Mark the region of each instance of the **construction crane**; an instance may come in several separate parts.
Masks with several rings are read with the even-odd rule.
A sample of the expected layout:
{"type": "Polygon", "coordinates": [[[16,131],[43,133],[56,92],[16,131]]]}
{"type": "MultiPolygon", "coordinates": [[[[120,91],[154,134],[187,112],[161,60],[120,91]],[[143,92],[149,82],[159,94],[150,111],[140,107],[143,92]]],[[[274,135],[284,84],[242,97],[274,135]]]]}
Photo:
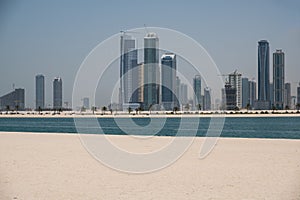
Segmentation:
{"type": "Polygon", "coordinates": [[[220,74],[217,76],[228,76],[232,74],[237,74],[237,68],[233,73],[225,74],[220,74]]]}
{"type": "Polygon", "coordinates": [[[120,33],[124,35],[127,33],[139,34],[143,34],[141,32],[131,31],[121,30],[120,33]]]}

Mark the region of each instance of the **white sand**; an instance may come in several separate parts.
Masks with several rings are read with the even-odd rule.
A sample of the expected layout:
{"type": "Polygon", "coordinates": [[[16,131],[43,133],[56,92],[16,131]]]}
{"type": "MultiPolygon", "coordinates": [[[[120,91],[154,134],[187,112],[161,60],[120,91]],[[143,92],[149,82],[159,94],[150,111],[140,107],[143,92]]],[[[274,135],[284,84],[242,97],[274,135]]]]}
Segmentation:
{"type": "MultiPolygon", "coordinates": [[[[68,134],[49,134],[43,133],[39,134],[25,133],[0,133],[0,199],[109,199],[226,199],[251,200],[255,199],[286,200],[300,200],[300,140],[250,139],[229,139],[223,138],[219,140],[217,145],[211,154],[203,160],[198,159],[199,150],[204,138],[197,138],[187,152],[174,164],[157,172],[139,175],[129,174],[116,171],[104,166],[89,155],[80,142],[78,135],[68,134]]],[[[157,143],[164,143],[170,138],[166,137],[158,137],[144,144],[136,146],[141,150],[157,146],[157,143]]],[[[109,136],[120,145],[134,147],[134,143],[126,136],[109,136]]]]}

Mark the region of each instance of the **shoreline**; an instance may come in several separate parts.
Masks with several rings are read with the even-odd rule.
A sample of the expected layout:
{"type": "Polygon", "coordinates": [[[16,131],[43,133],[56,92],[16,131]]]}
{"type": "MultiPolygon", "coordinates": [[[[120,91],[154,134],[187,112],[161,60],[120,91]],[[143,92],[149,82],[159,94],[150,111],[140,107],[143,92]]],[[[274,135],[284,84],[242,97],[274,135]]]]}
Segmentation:
{"type": "MultiPolygon", "coordinates": [[[[65,132],[67,133],[53,132],[29,132],[19,131],[21,132],[13,131],[0,131],[0,137],[2,133],[3,135],[8,134],[17,134],[21,135],[25,134],[32,135],[55,135],[60,136],[65,135],[76,136],[80,137],[80,135],[86,136],[90,136],[109,137],[127,137],[138,138],[140,137],[144,139],[155,137],[168,139],[176,137],[179,138],[198,138],[203,139],[207,138],[211,138],[213,137],[201,136],[169,136],[165,135],[159,136],[155,135],[151,136],[145,135],[137,135],[107,134],[102,134],[82,133],[73,133],[65,132]]],[[[219,136],[218,139],[232,140],[230,139],[237,140],[241,139],[250,140],[268,140],[273,141],[271,140],[290,141],[297,141],[297,139],[300,143],[300,138],[298,139],[284,138],[266,138],[260,137],[261,138],[248,137],[225,137],[219,136]]]]}
{"type": "Polygon", "coordinates": [[[133,114],[123,113],[112,114],[104,113],[106,114],[100,113],[94,113],[96,114],[87,113],[63,112],[59,114],[47,113],[32,113],[28,114],[24,112],[19,112],[17,115],[16,113],[0,114],[0,118],[203,118],[220,117],[224,118],[231,117],[238,117],[236,118],[243,117],[300,117],[300,113],[288,113],[284,112],[276,113],[272,113],[272,111],[267,111],[269,113],[260,113],[260,111],[245,113],[247,112],[241,113],[231,113],[227,111],[227,113],[220,113],[204,112],[199,114],[193,113],[181,113],[173,114],[151,113],[153,114],[143,113],[138,114],[132,113],[133,114]]]}

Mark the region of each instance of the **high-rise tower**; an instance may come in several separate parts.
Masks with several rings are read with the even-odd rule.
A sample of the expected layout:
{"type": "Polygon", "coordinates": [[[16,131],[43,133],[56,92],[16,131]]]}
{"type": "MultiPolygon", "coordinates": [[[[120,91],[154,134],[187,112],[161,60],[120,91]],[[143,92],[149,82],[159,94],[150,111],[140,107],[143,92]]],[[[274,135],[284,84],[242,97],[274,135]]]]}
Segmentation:
{"type": "Polygon", "coordinates": [[[45,83],[44,76],[40,74],[35,77],[36,95],[36,109],[44,109],[45,105],[45,83]]]}
{"type": "Polygon", "coordinates": [[[252,81],[249,81],[249,103],[251,108],[252,108],[256,105],[254,105],[256,100],[256,82],[254,80],[250,80],[252,81]]]}
{"type": "Polygon", "coordinates": [[[56,77],[55,79],[54,77],[53,84],[53,109],[61,109],[62,107],[62,79],[60,77],[56,77]]]}
{"type": "Polygon", "coordinates": [[[249,94],[250,96],[249,83],[249,79],[245,77],[243,78],[242,79],[242,108],[246,108],[249,103],[250,105],[249,94]]]}
{"type": "Polygon", "coordinates": [[[144,38],[144,109],[147,110],[151,108],[154,109],[158,106],[159,102],[159,87],[160,83],[159,68],[159,40],[156,34],[154,33],[148,33],[144,38]]]}
{"type": "Polygon", "coordinates": [[[194,79],[193,80],[193,87],[194,103],[193,101],[194,105],[194,109],[196,109],[198,106],[199,103],[203,108],[202,102],[201,91],[201,77],[200,75],[196,75],[194,79]]]}
{"type": "Polygon", "coordinates": [[[297,104],[300,104],[300,82],[297,88],[297,104]]]}
{"type": "Polygon", "coordinates": [[[236,106],[240,108],[242,107],[242,85],[241,78],[242,74],[241,74],[236,71],[232,72],[234,73],[229,74],[228,80],[229,78],[229,83],[232,87],[236,89],[236,106]]]}
{"type": "Polygon", "coordinates": [[[162,104],[165,110],[171,110],[175,107],[176,89],[176,55],[172,53],[167,53],[162,55],[161,60],[161,72],[162,76],[161,78],[162,84],[161,88],[162,92],[162,104]]]}
{"type": "Polygon", "coordinates": [[[134,102],[138,102],[138,95],[136,91],[135,93],[135,88],[138,84],[138,80],[139,82],[136,71],[137,73],[137,57],[136,42],[134,38],[124,33],[125,34],[121,35],[120,42],[120,83],[119,100],[119,104],[122,110],[129,106],[122,107],[126,104],[127,105],[130,103],[134,102]]]}
{"type": "Polygon", "coordinates": [[[268,41],[264,40],[262,40],[258,42],[258,100],[257,109],[269,109],[270,107],[270,83],[269,64],[269,45],[268,41]]]}
{"type": "Polygon", "coordinates": [[[283,50],[276,50],[275,54],[274,52],[273,55],[273,86],[274,92],[273,90],[274,98],[274,105],[276,109],[284,109],[284,89],[285,79],[284,58],[284,52],[281,51],[283,50]]]}
{"type": "Polygon", "coordinates": [[[207,87],[205,88],[204,89],[204,93],[203,106],[203,110],[211,110],[211,89],[207,87]]]}
{"type": "Polygon", "coordinates": [[[291,83],[285,83],[284,86],[284,109],[290,109],[291,107],[291,83]]]}

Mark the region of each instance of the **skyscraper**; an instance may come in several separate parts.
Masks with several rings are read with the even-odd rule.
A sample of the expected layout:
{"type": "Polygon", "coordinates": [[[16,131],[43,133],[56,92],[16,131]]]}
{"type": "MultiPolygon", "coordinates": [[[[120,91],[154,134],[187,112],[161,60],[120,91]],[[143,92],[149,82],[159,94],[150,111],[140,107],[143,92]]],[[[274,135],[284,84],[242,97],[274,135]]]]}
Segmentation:
{"type": "MultiPolygon", "coordinates": [[[[137,90],[138,96],[138,102],[142,103],[144,101],[143,98],[144,98],[143,93],[144,95],[143,91],[144,87],[143,88],[144,80],[144,63],[139,63],[137,68],[138,76],[138,92],[137,90]]],[[[134,93],[136,92],[135,90],[134,93]]]]}
{"type": "Polygon", "coordinates": [[[196,75],[194,79],[193,80],[193,91],[194,95],[193,93],[194,97],[194,109],[198,107],[198,106],[196,105],[201,104],[201,108],[203,105],[202,106],[201,90],[201,77],[200,75],[196,75]]]}
{"type": "Polygon", "coordinates": [[[250,93],[249,86],[249,82],[248,78],[242,78],[242,108],[246,108],[248,103],[250,104],[250,99],[249,97],[250,93]]]}
{"type": "Polygon", "coordinates": [[[229,110],[235,110],[237,108],[237,104],[236,100],[237,100],[236,96],[238,95],[236,95],[237,91],[236,93],[236,88],[234,88],[231,84],[227,83],[225,85],[226,101],[226,109],[229,110]]]}
{"type": "Polygon", "coordinates": [[[184,105],[188,103],[188,93],[187,84],[181,83],[180,86],[180,101],[181,105],[184,105]]]}
{"type": "Polygon", "coordinates": [[[256,108],[259,109],[269,109],[270,107],[270,92],[269,90],[270,88],[269,83],[270,85],[269,70],[269,45],[268,41],[264,40],[262,40],[258,42],[258,100],[256,108]]]}
{"type": "Polygon", "coordinates": [[[232,87],[236,89],[236,94],[237,92],[236,96],[237,100],[236,98],[236,106],[240,108],[242,107],[242,87],[241,78],[242,74],[241,74],[236,71],[232,72],[234,73],[229,74],[229,83],[232,87]]]}
{"type": "Polygon", "coordinates": [[[297,88],[297,104],[300,104],[300,82],[299,85],[297,88]]]}
{"type": "Polygon", "coordinates": [[[256,99],[256,82],[254,81],[249,81],[249,101],[250,107],[252,107],[253,109],[256,99]]]}
{"type": "Polygon", "coordinates": [[[144,38],[144,109],[148,110],[151,106],[154,110],[153,106],[156,105],[155,107],[158,109],[157,107],[159,103],[159,86],[160,82],[159,77],[159,40],[156,34],[154,33],[148,33],[144,38]]]}
{"type": "Polygon", "coordinates": [[[138,76],[137,78],[138,73],[138,69],[133,70],[137,65],[137,51],[135,45],[136,41],[132,37],[128,35],[127,36],[125,32],[124,33],[120,38],[120,83],[119,102],[121,109],[127,109],[128,105],[130,102],[138,102],[138,92],[133,90],[137,88],[135,88],[138,84],[138,76]],[[126,103],[127,106],[123,108],[123,107],[126,103]]]}
{"type": "Polygon", "coordinates": [[[36,109],[44,109],[45,107],[45,83],[44,76],[40,74],[35,77],[36,97],[36,109]]]}
{"type": "Polygon", "coordinates": [[[269,84],[270,88],[269,87],[270,95],[270,106],[275,105],[274,102],[275,97],[274,96],[275,92],[274,91],[274,84],[272,83],[269,84]]]}
{"type": "Polygon", "coordinates": [[[291,107],[291,83],[285,83],[284,86],[284,108],[286,109],[290,109],[291,107]]]}
{"type": "Polygon", "coordinates": [[[25,108],[25,90],[20,88],[19,88],[1,97],[0,98],[0,110],[5,110],[8,108],[11,110],[24,110],[25,108]]]}
{"type": "Polygon", "coordinates": [[[211,110],[211,89],[207,87],[205,89],[204,87],[204,91],[203,106],[203,110],[211,110]]]}
{"type": "Polygon", "coordinates": [[[221,91],[221,103],[220,110],[222,110],[226,109],[226,92],[225,88],[222,88],[221,91]]]}
{"type": "Polygon", "coordinates": [[[181,81],[179,77],[177,75],[176,80],[176,95],[175,99],[176,103],[176,107],[180,108],[180,89],[181,81]]]}
{"type": "Polygon", "coordinates": [[[56,77],[55,79],[54,77],[53,84],[53,109],[62,109],[62,79],[60,77],[56,77]]]}
{"type": "Polygon", "coordinates": [[[285,74],[284,63],[285,61],[284,52],[281,51],[283,50],[276,50],[275,54],[274,52],[273,55],[273,84],[274,94],[273,92],[274,98],[274,105],[276,109],[284,109],[284,92],[285,74]]]}
{"type": "Polygon", "coordinates": [[[162,86],[162,103],[165,110],[171,110],[175,107],[176,81],[176,55],[171,53],[167,53],[162,55],[161,60],[161,66],[162,80],[161,78],[162,86]]]}

